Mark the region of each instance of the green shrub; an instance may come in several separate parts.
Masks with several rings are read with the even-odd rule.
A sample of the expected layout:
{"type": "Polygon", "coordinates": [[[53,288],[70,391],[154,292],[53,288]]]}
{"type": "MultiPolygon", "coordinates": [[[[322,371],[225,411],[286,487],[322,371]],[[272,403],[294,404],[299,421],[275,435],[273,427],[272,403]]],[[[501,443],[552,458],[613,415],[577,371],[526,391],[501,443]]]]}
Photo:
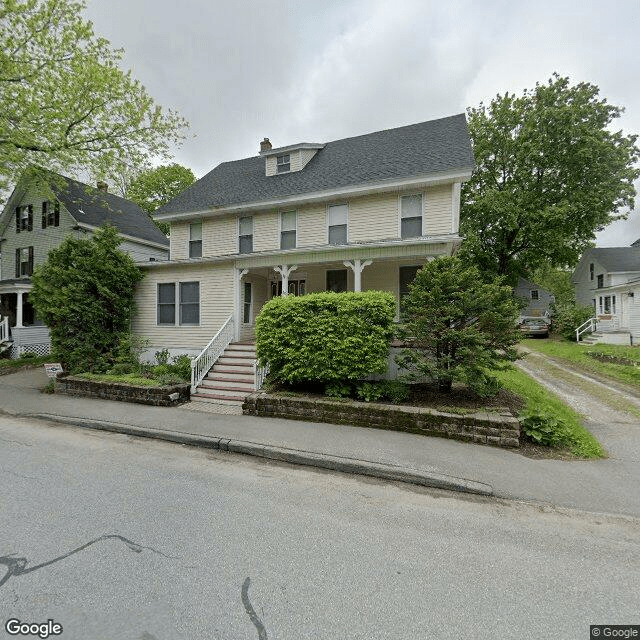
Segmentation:
{"type": "Polygon", "coordinates": [[[339,382],[332,382],[334,383],[327,384],[325,390],[325,395],[329,397],[338,398],[346,398],[351,396],[352,388],[350,384],[339,382]]]}
{"type": "Polygon", "coordinates": [[[23,359],[33,359],[38,358],[38,354],[35,352],[23,352],[20,357],[23,359]]]}
{"type": "Polygon", "coordinates": [[[384,389],[380,383],[369,382],[365,382],[358,385],[356,389],[356,394],[358,398],[366,402],[369,402],[381,400],[384,396],[384,389]]]}
{"type": "Polygon", "coordinates": [[[172,358],[172,372],[179,376],[184,380],[187,381],[191,380],[191,367],[192,361],[190,357],[185,354],[181,354],[183,355],[176,356],[172,358]]]}
{"type": "Polygon", "coordinates": [[[567,304],[563,305],[554,305],[553,322],[553,331],[568,340],[576,341],[575,329],[594,316],[594,311],[593,307],[589,306],[584,307],[573,304],[567,304]]]}
{"type": "Polygon", "coordinates": [[[164,374],[156,375],[159,386],[171,386],[180,384],[184,384],[185,381],[178,375],[174,373],[162,373],[164,374]]]}
{"type": "Polygon", "coordinates": [[[396,306],[394,297],[387,292],[369,291],[354,293],[317,293],[298,297],[292,296],[274,298],[265,304],[256,321],[256,351],[261,366],[269,362],[271,378],[291,384],[316,381],[324,383],[349,381],[361,379],[373,373],[386,372],[390,340],[393,333],[393,322],[396,306]]]}
{"type": "Polygon", "coordinates": [[[165,348],[160,351],[156,351],[155,354],[156,361],[158,365],[167,365],[169,360],[169,350],[165,348]]]}
{"type": "Polygon", "coordinates": [[[535,409],[521,414],[519,418],[524,431],[527,437],[535,443],[545,446],[557,447],[570,444],[571,440],[570,432],[566,424],[560,419],[548,413],[535,409]]]}
{"type": "Polygon", "coordinates": [[[51,394],[55,393],[55,380],[51,379],[42,389],[41,392],[47,394],[51,394]]]}
{"type": "Polygon", "coordinates": [[[172,370],[171,365],[165,364],[160,364],[153,367],[153,373],[155,377],[159,377],[169,375],[176,375],[172,370]]]}
{"type": "Polygon", "coordinates": [[[107,373],[111,375],[120,375],[134,373],[137,371],[137,367],[131,364],[125,363],[117,363],[109,369],[107,373]]]}
{"type": "Polygon", "coordinates": [[[385,380],[380,382],[380,385],[383,391],[383,397],[390,400],[394,403],[400,403],[405,401],[408,399],[410,392],[409,385],[398,380],[385,380]]]}

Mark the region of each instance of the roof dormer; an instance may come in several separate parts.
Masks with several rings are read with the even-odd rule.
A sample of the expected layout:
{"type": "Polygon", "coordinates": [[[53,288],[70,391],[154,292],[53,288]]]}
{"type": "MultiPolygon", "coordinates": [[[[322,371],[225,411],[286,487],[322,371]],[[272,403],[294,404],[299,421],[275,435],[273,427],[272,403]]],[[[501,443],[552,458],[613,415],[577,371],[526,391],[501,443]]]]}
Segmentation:
{"type": "Polygon", "coordinates": [[[301,143],[279,148],[273,148],[268,138],[265,138],[260,144],[260,156],[265,157],[265,168],[266,176],[272,176],[290,173],[302,170],[320,149],[326,145],[318,143],[301,143]]]}

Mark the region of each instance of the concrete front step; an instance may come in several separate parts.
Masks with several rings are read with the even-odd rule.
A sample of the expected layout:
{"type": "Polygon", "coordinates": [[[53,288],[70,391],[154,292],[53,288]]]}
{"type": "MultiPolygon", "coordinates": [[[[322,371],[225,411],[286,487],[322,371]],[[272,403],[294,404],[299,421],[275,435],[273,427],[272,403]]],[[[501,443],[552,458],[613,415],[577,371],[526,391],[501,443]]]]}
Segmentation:
{"type": "Polygon", "coordinates": [[[195,402],[199,402],[217,404],[231,406],[240,406],[243,404],[243,400],[240,400],[236,398],[230,398],[218,397],[213,395],[196,393],[191,395],[191,401],[195,402]]]}
{"type": "Polygon", "coordinates": [[[201,390],[208,392],[214,391],[218,391],[221,393],[226,393],[227,391],[234,392],[241,392],[248,395],[254,391],[254,384],[252,383],[236,384],[214,380],[210,380],[204,379],[198,387],[198,391],[201,390]]]}
{"type": "Polygon", "coordinates": [[[223,355],[218,358],[215,365],[230,365],[246,367],[252,368],[256,358],[242,358],[230,357],[223,355]]]}
{"type": "Polygon", "coordinates": [[[252,374],[237,373],[225,373],[217,372],[215,373],[211,372],[203,379],[205,380],[230,383],[235,384],[241,384],[245,383],[253,385],[255,382],[255,378],[252,371],[252,374]]]}

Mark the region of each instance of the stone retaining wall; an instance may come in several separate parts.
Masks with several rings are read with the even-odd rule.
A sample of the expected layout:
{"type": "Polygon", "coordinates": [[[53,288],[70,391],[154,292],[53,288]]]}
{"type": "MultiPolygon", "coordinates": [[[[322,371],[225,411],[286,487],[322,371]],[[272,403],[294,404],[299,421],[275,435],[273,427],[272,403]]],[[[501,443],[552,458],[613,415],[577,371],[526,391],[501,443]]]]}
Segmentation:
{"type": "Polygon", "coordinates": [[[312,399],[255,393],[247,397],[243,405],[243,414],[250,415],[342,424],[409,432],[504,447],[520,447],[520,422],[506,410],[500,413],[481,412],[463,415],[441,412],[428,408],[351,401],[345,402],[323,399],[312,399]]]}
{"type": "Polygon", "coordinates": [[[180,403],[188,401],[190,397],[190,385],[188,384],[159,387],[138,386],[120,382],[109,382],[88,380],[72,376],[59,376],[55,381],[55,393],[60,393],[77,396],[98,398],[159,406],[174,406],[180,403]]]}

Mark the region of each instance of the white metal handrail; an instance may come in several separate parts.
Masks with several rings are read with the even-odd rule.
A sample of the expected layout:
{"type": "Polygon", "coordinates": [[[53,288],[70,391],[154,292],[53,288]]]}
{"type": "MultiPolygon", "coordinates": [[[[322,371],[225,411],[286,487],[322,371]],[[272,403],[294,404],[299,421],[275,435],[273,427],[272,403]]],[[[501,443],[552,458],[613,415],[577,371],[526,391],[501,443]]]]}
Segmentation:
{"type": "Polygon", "coordinates": [[[212,339],[198,356],[192,359],[191,368],[191,394],[195,393],[198,386],[213,365],[234,338],[234,319],[232,314],[212,339]]]}
{"type": "Polygon", "coordinates": [[[4,318],[0,316],[0,343],[4,342],[9,340],[9,318],[4,316],[4,318]]]}
{"type": "Polygon", "coordinates": [[[268,362],[264,367],[259,366],[257,360],[254,364],[255,388],[256,392],[263,386],[265,379],[269,372],[269,366],[268,362]]]}
{"type": "Polygon", "coordinates": [[[597,319],[594,317],[589,319],[579,326],[576,330],[576,341],[579,342],[580,340],[580,335],[588,331],[595,332],[597,319]]]}

